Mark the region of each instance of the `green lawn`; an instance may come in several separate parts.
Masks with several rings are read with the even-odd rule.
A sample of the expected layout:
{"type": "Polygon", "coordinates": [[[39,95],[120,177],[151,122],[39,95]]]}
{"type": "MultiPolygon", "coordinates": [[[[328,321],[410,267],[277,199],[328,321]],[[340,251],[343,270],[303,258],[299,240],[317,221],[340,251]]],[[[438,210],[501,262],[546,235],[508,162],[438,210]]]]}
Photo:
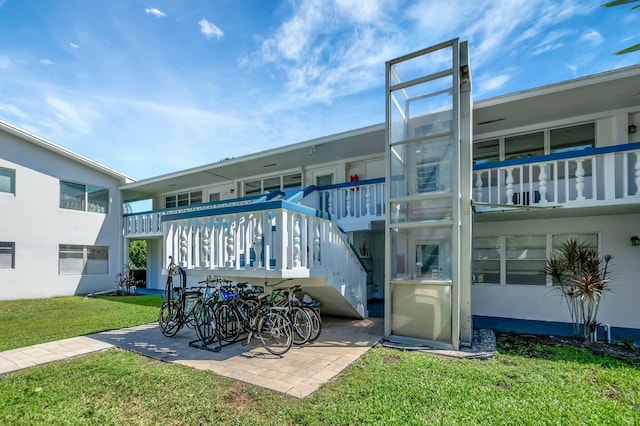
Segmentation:
{"type": "MultiPolygon", "coordinates": [[[[500,348],[500,352],[492,361],[462,360],[421,353],[382,348],[373,349],[334,380],[306,399],[299,400],[257,387],[179,365],[165,363],[130,352],[112,350],[0,375],[0,425],[38,424],[155,425],[245,424],[250,425],[431,425],[640,425],[640,368],[614,359],[599,357],[581,348],[524,343],[516,347],[500,348]]],[[[117,310],[128,304],[112,300],[100,300],[102,310],[117,310]]],[[[129,305],[144,312],[148,306],[129,305]]]]}
{"type": "Polygon", "coordinates": [[[0,351],[51,341],[156,321],[162,298],[155,296],[102,296],[94,298],[85,298],[76,296],[45,299],[6,301],[0,302],[0,351]]]}

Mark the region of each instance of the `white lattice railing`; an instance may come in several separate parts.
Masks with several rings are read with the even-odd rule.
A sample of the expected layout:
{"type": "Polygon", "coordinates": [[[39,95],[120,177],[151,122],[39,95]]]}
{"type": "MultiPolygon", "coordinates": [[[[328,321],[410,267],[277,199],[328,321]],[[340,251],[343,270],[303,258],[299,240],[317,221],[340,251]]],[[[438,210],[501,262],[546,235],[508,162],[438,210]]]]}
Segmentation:
{"type": "Polygon", "coordinates": [[[521,205],[547,204],[570,205],[601,205],[616,200],[622,200],[640,196],[640,143],[599,148],[492,163],[474,166],[474,201],[492,204],[521,205]]]}
{"type": "Polygon", "coordinates": [[[384,178],[350,182],[319,187],[313,186],[306,189],[300,204],[328,213],[344,230],[350,230],[356,225],[366,225],[373,220],[385,220],[385,182],[384,178]]]}
{"type": "Polygon", "coordinates": [[[213,202],[187,206],[171,208],[139,213],[127,214],[123,216],[124,237],[137,237],[162,236],[162,217],[168,215],[218,209],[228,207],[241,206],[269,200],[284,195],[279,191],[271,193],[263,195],[246,197],[236,199],[213,202]]]}
{"type": "Polygon", "coordinates": [[[274,201],[209,212],[204,211],[166,215],[162,218],[164,233],[164,258],[167,263],[170,255],[185,270],[199,270],[204,273],[233,275],[234,271],[253,271],[255,276],[266,276],[265,271],[277,271],[279,276],[287,278],[318,276],[326,276],[331,284],[360,312],[364,312],[366,293],[366,272],[355,252],[343,233],[333,221],[319,216],[316,211],[283,201],[274,201]]]}

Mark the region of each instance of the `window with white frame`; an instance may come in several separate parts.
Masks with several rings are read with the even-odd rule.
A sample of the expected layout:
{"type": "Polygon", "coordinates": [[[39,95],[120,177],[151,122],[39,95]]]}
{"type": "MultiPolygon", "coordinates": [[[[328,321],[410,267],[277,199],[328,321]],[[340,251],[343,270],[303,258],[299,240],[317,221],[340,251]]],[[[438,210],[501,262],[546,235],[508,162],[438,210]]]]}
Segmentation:
{"type": "Polygon", "coordinates": [[[59,275],[84,275],[109,274],[108,259],[108,246],[87,246],[81,245],[59,244],[59,275]]]}
{"type": "Polygon", "coordinates": [[[15,242],[6,242],[0,241],[0,269],[11,269],[15,268],[15,242]]]}
{"type": "Polygon", "coordinates": [[[475,164],[479,164],[526,157],[572,151],[596,147],[596,122],[590,122],[581,124],[503,137],[495,139],[473,142],[473,159],[475,164]]]}
{"type": "Polygon", "coordinates": [[[110,199],[108,189],[99,187],[64,181],[60,181],[60,207],[66,209],[92,212],[108,214],[110,199]]]}
{"type": "Polygon", "coordinates": [[[15,194],[15,170],[7,168],[0,167],[0,192],[8,193],[11,194],[15,194]]]}
{"type": "Polygon", "coordinates": [[[293,173],[293,174],[274,176],[254,179],[243,182],[244,194],[246,196],[258,195],[280,190],[283,191],[301,189],[302,178],[301,173],[293,173]]]}
{"type": "Polygon", "coordinates": [[[165,196],[165,208],[170,208],[177,207],[186,206],[203,202],[203,195],[202,190],[196,190],[198,191],[193,191],[175,194],[165,196]]]}
{"type": "Polygon", "coordinates": [[[561,247],[562,243],[570,239],[580,240],[597,249],[598,243],[598,235],[594,233],[586,234],[549,234],[527,235],[506,235],[474,237],[473,242],[473,265],[474,283],[481,283],[515,285],[528,285],[547,286],[552,284],[551,278],[544,274],[546,259],[550,258],[555,250],[561,247]]]}

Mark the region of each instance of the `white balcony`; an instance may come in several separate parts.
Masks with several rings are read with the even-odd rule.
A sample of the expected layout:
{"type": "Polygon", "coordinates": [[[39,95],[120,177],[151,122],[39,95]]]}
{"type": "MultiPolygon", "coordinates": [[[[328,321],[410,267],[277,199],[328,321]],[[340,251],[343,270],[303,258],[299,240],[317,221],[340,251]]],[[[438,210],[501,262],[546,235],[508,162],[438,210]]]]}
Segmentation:
{"type": "Polygon", "coordinates": [[[220,201],[172,208],[155,210],[141,213],[125,214],[123,217],[123,233],[126,238],[134,238],[157,237],[163,235],[161,222],[163,216],[200,211],[207,211],[224,208],[247,205],[278,198],[281,198],[284,194],[280,190],[269,194],[239,198],[237,199],[220,201]]]}
{"type": "Polygon", "coordinates": [[[640,143],[629,144],[590,149],[483,164],[474,166],[474,202],[486,204],[490,206],[538,206],[589,207],[636,203],[640,202],[640,143]]]}
{"type": "Polygon", "coordinates": [[[191,275],[212,275],[245,279],[288,278],[316,278],[315,290],[308,291],[327,302],[327,298],[332,298],[332,309],[346,301],[353,313],[362,316],[366,316],[366,272],[353,247],[336,224],[315,210],[284,201],[268,201],[259,203],[214,210],[204,210],[166,214],[162,217],[164,270],[168,268],[169,256],[191,275]]]}
{"type": "Polygon", "coordinates": [[[346,232],[369,229],[372,221],[385,220],[385,182],[384,178],[373,179],[318,187],[313,186],[305,189],[301,204],[330,214],[332,219],[336,221],[346,232]]]}

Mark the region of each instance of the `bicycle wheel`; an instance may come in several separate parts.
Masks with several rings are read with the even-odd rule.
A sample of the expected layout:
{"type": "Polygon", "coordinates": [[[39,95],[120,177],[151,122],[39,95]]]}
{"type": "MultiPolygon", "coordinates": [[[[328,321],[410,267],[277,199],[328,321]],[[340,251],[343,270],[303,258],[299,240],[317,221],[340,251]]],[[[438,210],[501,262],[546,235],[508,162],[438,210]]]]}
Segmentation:
{"type": "Polygon", "coordinates": [[[309,341],[312,330],[312,321],[308,313],[300,307],[295,306],[290,308],[288,316],[292,323],[293,333],[293,344],[297,345],[301,345],[309,341]]]}
{"type": "Polygon", "coordinates": [[[234,307],[227,303],[221,303],[214,308],[214,313],[221,339],[227,342],[233,342],[237,340],[242,330],[242,322],[238,313],[234,307]]]}
{"type": "Polygon", "coordinates": [[[195,329],[198,337],[203,344],[207,345],[215,341],[218,337],[217,323],[215,317],[215,315],[210,305],[201,305],[194,308],[194,315],[197,320],[195,329]]]}
{"type": "Polygon", "coordinates": [[[158,322],[162,334],[168,337],[174,336],[180,329],[182,327],[180,310],[177,303],[174,301],[167,301],[162,304],[159,314],[158,322]]]}
{"type": "Polygon", "coordinates": [[[303,308],[307,313],[311,320],[311,331],[310,336],[308,342],[312,342],[316,340],[320,336],[322,328],[322,321],[319,312],[315,309],[308,307],[303,308]]]}
{"type": "Polygon", "coordinates": [[[293,340],[293,332],[291,322],[283,313],[271,310],[265,312],[260,318],[258,322],[258,331],[257,336],[261,341],[264,348],[271,353],[275,355],[281,355],[287,352],[291,347],[293,340]]]}

